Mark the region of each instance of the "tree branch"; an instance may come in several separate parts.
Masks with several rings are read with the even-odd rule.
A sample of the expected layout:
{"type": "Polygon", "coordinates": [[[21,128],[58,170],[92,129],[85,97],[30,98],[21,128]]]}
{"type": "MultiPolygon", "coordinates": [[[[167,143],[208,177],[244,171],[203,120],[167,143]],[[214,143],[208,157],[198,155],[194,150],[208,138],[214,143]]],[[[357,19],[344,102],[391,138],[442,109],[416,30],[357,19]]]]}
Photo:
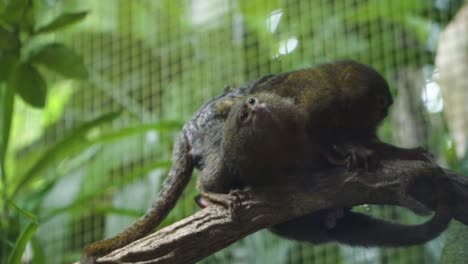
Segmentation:
{"type": "Polygon", "coordinates": [[[465,206],[468,201],[468,179],[450,171],[442,169],[435,164],[428,153],[421,149],[405,150],[381,143],[374,143],[370,147],[375,150],[381,160],[377,169],[370,171],[348,171],[343,168],[335,168],[319,171],[286,185],[245,191],[238,191],[225,197],[233,204],[230,208],[220,205],[210,206],[184,219],[98,259],[97,263],[193,263],[204,258],[244,237],[261,229],[272,226],[314,211],[366,204],[380,204],[401,205],[419,213],[426,213],[428,208],[436,208],[433,179],[447,179],[451,184],[451,190],[445,190],[454,193],[455,203],[453,209],[455,218],[468,225],[468,213],[465,206]]]}

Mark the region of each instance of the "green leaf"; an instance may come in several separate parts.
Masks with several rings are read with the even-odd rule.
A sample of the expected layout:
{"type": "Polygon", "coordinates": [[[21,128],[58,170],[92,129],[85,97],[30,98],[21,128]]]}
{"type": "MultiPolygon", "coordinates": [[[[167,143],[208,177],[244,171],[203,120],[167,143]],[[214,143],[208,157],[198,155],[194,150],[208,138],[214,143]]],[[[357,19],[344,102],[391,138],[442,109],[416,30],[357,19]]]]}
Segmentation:
{"type": "Polygon", "coordinates": [[[37,217],[31,213],[24,210],[20,208],[10,201],[9,204],[27,218],[29,219],[29,223],[21,232],[8,258],[8,264],[21,264],[21,258],[23,254],[27,244],[30,240],[36,231],[38,227],[37,217]]]}
{"type": "Polygon", "coordinates": [[[23,254],[27,244],[32,237],[36,231],[38,227],[38,223],[34,222],[30,222],[22,231],[16,242],[10,255],[8,258],[8,263],[11,264],[20,264],[21,262],[21,258],[23,254]]]}
{"type": "Polygon", "coordinates": [[[29,60],[34,63],[38,63],[43,65],[49,69],[58,73],[66,77],[73,78],[86,78],[88,74],[87,70],[84,64],[82,57],[75,53],[75,52],[64,45],[59,43],[53,43],[51,44],[47,44],[41,47],[35,52],[31,56],[29,60]]]}
{"type": "Polygon", "coordinates": [[[48,263],[46,260],[46,258],[43,247],[45,246],[40,242],[42,241],[38,241],[37,237],[33,237],[31,240],[31,246],[33,253],[33,258],[31,262],[32,263],[37,264],[41,264],[48,263]]]}
{"type": "Polygon", "coordinates": [[[18,182],[19,182],[14,191],[12,197],[13,197],[29,182],[42,173],[44,169],[51,165],[55,162],[81,150],[85,149],[90,146],[86,142],[86,135],[91,129],[103,124],[110,122],[120,115],[120,112],[111,112],[113,113],[108,113],[90,121],[86,122],[74,129],[60,141],[45,152],[42,156],[25,174],[18,182]]]}
{"type": "Polygon", "coordinates": [[[36,33],[40,34],[41,33],[45,33],[57,30],[73,24],[83,19],[87,16],[88,12],[86,11],[82,11],[84,12],[69,13],[65,13],[60,15],[53,20],[49,23],[43,26],[39,27],[36,31],[36,33]]]}
{"type": "Polygon", "coordinates": [[[144,133],[150,131],[172,131],[181,129],[183,124],[181,122],[173,121],[162,121],[157,123],[143,124],[136,125],[123,128],[112,132],[104,133],[93,138],[90,138],[90,142],[94,144],[99,143],[104,143],[112,141],[131,136],[137,134],[144,133]]]}
{"type": "Polygon", "coordinates": [[[37,1],[30,1],[29,5],[24,13],[20,23],[21,30],[27,32],[28,34],[32,34],[34,30],[35,26],[36,18],[36,13],[35,8],[37,5],[37,1]]]}
{"type": "MultiPolygon", "coordinates": [[[[41,221],[45,222],[58,214],[65,212],[81,212],[90,209],[86,209],[86,204],[94,201],[97,197],[101,197],[106,194],[110,194],[114,189],[122,187],[140,178],[145,176],[153,170],[160,169],[169,170],[172,163],[166,159],[161,161],[156,161],[131,171],[126,174],[116,183],[105,188],[100,188],[97,190],[90,193],[83,194],[77,198],[74,202],[63,207],[53,209],[51,212],[42,213],[41,221]]],[[[110,133],[104,133],[86,141],[81,141],[80,147],[89,147],[97,144],[106,143],[120,139],[149,131],[160,131],[178,129],[182,126],[179,122],[171,121],[166,121],[157,123],[138,125],[120,129],[110,133]]],[[[38,199],[29,196],[29,199],[42,200],[45,194],[47,194],[49,188],[53,187],[57,179],[54,179],[45,185],[42,191],[36,195],[38,199]]]]}
{"type": "Polygon", "coordinates": [[[7,54],[0,55],[0,82],[10,79],[10,75],[15,66],[19,60],[19,58],[12,54],[11,54],[5,53],[7,54]]]}
{"type": "MultiPolygon", "coordinates": [[[[101,188],[93,192],[81,195],[75,200],[71,203],[63,207],[56,208],[49,212],[45,212],[43,217],[41,217],[41,221],[45,222],[57,215],[66,212],[82,212],[90,209],[85,205],[92,203],[96,198],[101,197],[107,194],[111,194],[113,190],[127,186],[130,182],[134,182],[136,179],[141,178],[145,176],[149,173],[154,170],[160,169],[169,170],[171,166],[172,162],[163,160],[164,161],[156,161],[130,172],[124,176],[122,180],[120,180],[113,185],[109,185],[105,188],[101,188]]],[[[103,210],[102,212],[106,212],[108,210],[106,206],[103,208],[95,208],[94,211],[98,211],[103,210]]],[[[141,215],[141,212],[137,211],[131,211],[133,212],[137,212],[137,216],[141,215]]],[[[117,213],[114,210],[113,213],[117,213]]],[[[131,215],[136,215],[132,213],[131,215]]]]}
{"type": "Polygon", "coordinates": [[[0,27],[0,51],[6,51],[19,50],[20,44],[20,42],[16,35],[2,27],[0,27]]]}
{"type": "Polygon", "coordinates": [[[11,24],[15,24],[21,21],[24,12],[28,4],[28,0],[9,0],[4,10],[3,17],[7,22],[11,24]]]}
{"type": "Polygon", "coordinates": [[[8,201],[8,204],[21,214],[27,218],[30,220],[28,221],[37,222],[37,216],[32,213],[22,209],[14,203],[10,201],[8,201]]]}
{"type": "Polygon", "coordinates": [[[39,108],[43,108],[45,104],[46,97],[47,91],[46,82],[42,76],[33,65],[26,63],[21,63],[14,68],[12,73],[8,85],[16,90],[16,93],[20,95],[23,100],[31,106],[39,108]]]}
{"type": "MultiPolygon", "coordinates": [[[[39,219],[44,222],[43,216],[45,215],[45,210],[42,209],[44,199],[48,196],[53,188],[59,183],[63,176],[67,175],[71,172],[79,170],[83,168],[88,163],[95,158],[97,153],[99,153],[102,148],[99,146],[95,147],[90,150],[82,151],[81,153],[77,153],[76,157],[71,157],[67,162],[66,169],[58,171],[49,177],[45,177],[44,179],[41,179],[41,184],[33,188],[24,195],[24,200],[27,202],[23,205],[29,210],[35,212],[39,212],[40,210],[39,219]]],[[[21,173],[16,175],[22,175],[21,173]]]]}
{"type": "MultiPolygon", "coordinates": [[[[63,207],[54,209],[50,212],[43,213],[41,219],[43,222],[48,220],[58,214],[65,212],[80,212],[90,209],[86,209],[86,204],[94,201],[97,197],[101,197],[106,194],[110,194],[114,189],[122,187],[140,178],[145,176],[150,172],[157,169],[169,170],[171,162],[166,160],[161,161],[154,161],[154,162],[138,168],[127,173],[117,182],[107,188],[100,188],[95,191],[89,192],[77,198],[74,202],[63,207]]],[[[132,126],[116,130],[110,130],[113,132],[107,132],[89,137],[85,140],[80,140],[80,147],[86,148],[100,144],[107,143],[138,134],[144,133],[148,131],[160,131],[180,129],[182,123],[174,121],[165,121],[161,122],[132,126]]],[[[58,179],[56,178],[45,183],[43,189],[36,193],[28,196],[28,200],[33,200],[37,201],[36,204],[40,204],[40,203],[51,187],[53,187],[58,179]]]]}

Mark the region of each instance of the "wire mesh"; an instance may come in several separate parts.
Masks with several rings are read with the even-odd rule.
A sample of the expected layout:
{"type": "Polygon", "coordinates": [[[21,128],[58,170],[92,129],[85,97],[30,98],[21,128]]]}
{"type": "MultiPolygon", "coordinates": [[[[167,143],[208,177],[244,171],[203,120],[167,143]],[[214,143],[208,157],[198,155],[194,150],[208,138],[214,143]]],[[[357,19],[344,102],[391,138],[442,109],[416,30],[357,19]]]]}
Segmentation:
{"type": "MultiPolygon", "coordinates": [[[[423,69],[434,65],[437,44],[442,30],[454,15],[463,1],[349,0],[281,0],[267,1],[227,0],[131,1],[99,0],[61,1],[60,10],[90,10],[90,15],[84,22],[56,36],[64,40],[83,56],[91,74],[87,82],[74,83],[74,92],[66,107],[63,119],[55,125],[52,140],[59,137],[61,132],[81,121],[112,110],[124,109],[125,115],[113,124],[116,129],[133,124],[148,123],[164,120],[188,120],[203,102],[222,92],[225,85],[237,86],[262,75],[306,67],[322,62],[344,58],[351,58],[372,65],[385,75],[400,103],[398,95],[407,93],[418,99],[432,81],[432,71],[424,76],[423,69]]],[[[148,133],[91,150],[86,165],[78,168],[65,178],[61,186],[64,191],[50,194],[51,204],[63,205],[72,192],[92,192],[120,181],[124,182],[121,188],[115,188],[95,200],[93,214],[64,214],[45,223],[39,231],[40,240],[51,263],[68,263],[76,259],[82,246],[92,241],[113,235],[135,220],[136,215],[145,211],[156,196],[164,174],[164,169],[148,171],[131,181],[124,176],[134,173],[155,161],[169,159],[174,133],[148,133]]],[[[265,231],[261,231],[200,262],[206,263],[437,263],[443,243],[444,237],[423,245],[400,249],[366,248],[330,244],[317,246],[280,239],[265,231]]],[[[413,144],[423,145],[440,153],[434,133],[427,124],[440,124],[441,120],[427,114],[427,106],[421,100],[419,112],[423,132],[397,132],[409,122],[419,122],[417,118],[408,120],[408,112],[393,109],[392,122],[388,121],[381,128],[380,135],[386,141],[408,146],[404,138],[410,136],[416,139],[413,144]]],[[[180,219],[196,210],[192,198],[196,192],[193,181],[180,203],[164,224],[180,219]]],[[[422,219],[396,209],[371,207],[370,213],[388,219],[418,221],[422,219]]],[[[401,105],[417,105],[414,100],[401,105]]],[[[439,115],[442,109],[433,112],[439,115]]]]}

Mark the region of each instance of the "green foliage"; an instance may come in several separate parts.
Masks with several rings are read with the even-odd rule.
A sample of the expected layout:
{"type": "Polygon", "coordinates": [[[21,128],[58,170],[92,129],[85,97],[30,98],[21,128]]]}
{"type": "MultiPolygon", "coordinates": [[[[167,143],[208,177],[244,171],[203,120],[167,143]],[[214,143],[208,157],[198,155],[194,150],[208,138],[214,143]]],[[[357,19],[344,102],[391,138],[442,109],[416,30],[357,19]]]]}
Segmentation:
{"type": "Polygon", "coordinates": [[[64,13],[60,15],[54,19],[49,23],[43,26],[41,26],[35,31],[36,33],[37,34],[53,32],[78,22],[85,18],[88,13],[89,12],[83,11],[85,12],[69,13],[64,13]]]}
{"type": "Polygon", "coordinates": [[[82,58],[72,50],[62,44],[58,43],[52,43],[40,47],[28,60],[32,63],[37,63],[43,65],[47,68],[69,78],[86,78],[88,74],[82,58]]]}
{"type": "MultiPolygon", "coordinates": [[[[138,178],[143,176],[154,170],[162,169],[166,170],[171,166],[169,161],[155,161],[127,175],[113,185],[108,185],[104,188],[97,188],[91,192],[83,192],[75,197],[71,202],[65,205],[47,210],[42,209],[43,203],[68,171],[64,171],[49,178],[45,178],[46,172],[64,160],[81,156],[94,147],[104,144],[109,144],[150,131],[158,131],[162,133],[166,131],[173,131],[182,127],[179,122],[170,121],[150,124],[135,125],[117,130],[109,130],[104,127],[121,116],[120,112],[101,115],[74,128],[60,140],[53,144],[40,155],[35,160],[23,174],[14,175],[15,181],[11,182],[10,194],[11,200],[19,197],[25,202],[25,206],[34,212],[37,212],[42,224],[58,216],[66,214],[79,215],[89,211],[96,199],[110,194],[117,189],[122,187],[138,178]]],[[[135,216],[143,214],[142,210],[119,208],[107,206],[94,206],[93,212],[98,213],[114,214],[135,216]]],[[[34,228],[31,224],[21,231],[29,236],[34,228]]],[[[43,258],[43,252],[37,252],[37,256],[43,258]]],[[[112,179],[102,176],[103,181],[108,181],[112,179]]],[[[37,245],[35,249],[40,250],[41,246],[37,245]]],[[[22,163],[20,158],[17,163],[22,163]]],[[[68,166],[71,171],[73,166],[68,166]]],[[[23,247],[18,247],[17,251],[23,247]]]]}
{"type": "Polygon", "coordinates": [[[16,195],[26,184],[33,182],[34,178],[39,176],[43,173],[44,169],[50,166],[60,159],[67,156],[72,155],[78,152],[82,151],[91,145],[86,143],[86,136],[90,130],[112,121],[120,115],[120,111],[116,113],[111,113],[100,116],[93,120],[86,122],[72,130],[71,132],[45,152],[37,162],[26,172],[24,176],[19,177],[18,184],[14,190],[12,195],[16,195]]]}
{"type": "Polygon", "coordinates": [[[14,90],[25,102],[34,107],[41,108],[45,107],[45,103],[47,92],[46,82],[43,77],[34,66],[28,63],[20,63],[14,67],[9,80],[7,89],[14,90]]]}
{"type": "Polygon", "coordinates": [[[9,203],[15,210],[28,219],[28,224],[22,230],[9,256],[8,260],[8,264],[21,264],[21,258],[28,242],[29,242],[36,231],[38,227],[37,217],[31,213],[20,208],[13,203],[9,203]]]}
{"type": "Polygon", "coordinates": [[[20,42],[17,36],[11,32],[2,27],[0,27],[0,39],[2,40],[0,43],[0,51],[10,51],[15,50],[20,46],[20,42]]]}
{"type": "MultiPolygon", "coordinates": [[[[30,241],[38,227],[38,223],[35,216],[16,205],[7,201],[19,201],[17,194],[22,192],[28,180],[33,178],[34,173],[29,172],[24,176],[14,175],[14,169],[6,169],[6,164],[12,124],[15,116],[15,95],[19,96],[24,102],[33,107],[44,108],[46,104],[47,92],[47,85],[43,74],[37,69],[37,65],[42,65],[68,78],[87,78],[86,68],[81,57],[61,43],[43,44],[31,58],[26,55],[28,49],[38,43],[43,43],[38,34],[47,33],[53,33],[66,26],[84,19],[87,13],[83,12],[60,15],[46,26],[36,27],[36,13],[40,1],[18,0],[0,1],[0,128],[1,132],[0,149],[0,192],[2,196],[0,204],[2,211],[0,219],[0,262],[7,261],[11,264],[21,263],[21,258],[28,242],[30,241]],[[25,216],[29,219],[26,225],[18,225],[19,215],[25,216]],[[19,179],[18,184],[15,188],[13,183],[19,179]],[[35,33],[34,28],[39,28],[35,33]]],[[[51,166],[57,153],[64,154],[61,150],[64,146],[59,144],[44,154],[49,156],[44,156],[38,160],[41,166],[51,166]]],[[[100,124],[92,124],[90,129],[100,124]]],[[[38,164],[32,167],[37,168],[38,164]]]]}
{"type": "Polygon", "coordinates": [[[30,56],[26,56],[27,51],[30,46],[34,46],[41,34],[48,33],[53,33],[67,26],[83,20],[86,16],[88,12],[67,13],[61,14],[48,24],[40,27],[35,26],[36,21],[35,16],[37,11],[38,1],[20,0],[9,0],[0,14],[0,58],[5,64],[1,66],[0,81],[10,80],[8,89],[13,89],[25,102],[34,107],[44,108],[47,92],[47,85],[41,72],[39,72],[34,64],[39,64],[67,78],[87,78],[87,71],[82,58],[69,48],[60,43],[48,43],[36,48],[34,54],[30,56]],[[19,66],[14,67],[19,60],[19,66]],[[34,28],[39,28],[35,31],[34,32],[34,28]]]}
{"type": "Polygon", "coordinates": [[[12,54],[7,53],[5,54],[0,55],[0,62],[1,60],[0,67],[0,83],[2,82],[6,82],[10,77],[13,70],[18,62],[18,58],[12,54]]]}
{"type": "Polygon", "coordinates": [[[28,5],[29,0],[8,0],[6,5],[1,15],[2,15],[2,20],[4,20],[11,25],[16,25],[20,22],[22,18],[24,13],[29,6],[28,5]]]}

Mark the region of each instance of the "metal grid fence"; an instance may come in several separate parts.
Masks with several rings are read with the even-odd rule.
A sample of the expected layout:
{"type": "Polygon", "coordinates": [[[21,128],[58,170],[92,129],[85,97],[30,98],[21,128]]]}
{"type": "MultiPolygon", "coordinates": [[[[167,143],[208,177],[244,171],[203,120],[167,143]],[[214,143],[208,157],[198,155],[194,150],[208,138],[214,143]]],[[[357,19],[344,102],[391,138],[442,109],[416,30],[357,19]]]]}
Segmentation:
{"type": "MultiPolygon", "coordinates": [[[[439,137],[428,124],[438,126],[442,109],[437,109],[437,98],[426,98],[426,105],[419,95],[430,92],[427,83],[433,83],[437,45],[442,31],[463,1],[351,0],[285,0],[263,1],[233,0],[126,1],[106,0],[73,0],[60,2],[60,8],[66,10],[90,10],[90,14],[84,22],[54,37],[64,40],[84,57],[91,74],[88,81],[72,83],[73,93],[66,107],[63,119],[55,125],[52,140],[78,122],[111,110],[124,109],[125,115],[114,124],[116,129],[130,124],[149,123],[164,120],[188,120],[203,102],[220,93],[225,85],[237,86],[265,74],[296,69],[335,59],[350,58],[372,65],[386,76],[397,99],[392,118],[383,125],[380,134],[384,140],[411,147],[406,144],[424,145],[441,154],[439,137]],[[405,105],[421,105],[408,109],[424,117],[410,132],[403,129],[411,122],[417,122],[405,110],[405,105]],[[406,102],[410,95],[416,95],[416,101],[406,102]]],[[[204,263],[437,263],[443,243],[443,237],[425,245],[399,249],[355,248],[333,244],[314,246],[280,239],[262,230],[201,262],[204,263]]],[[[97,211],[92,214],[66,214],[49,221],[38,231],[51,263],[66,263],[71,261],[70,252],[77,254],[84,243],[113,235],[136,219],[119,210],[99,212],[99,206],[111,204],[114,208],[128,208],[142,213],[155,198],[165,170],[156,168],[93,201],[97,211]]],[[[174,133],[162,133],[147,133],[114,143],[96,151],[85,165],[63,179],[61,186],[65,192],[50,194],[50,206],[65,204],[67,195],[77,191],[92,191],[117,182],[157,160],[168,160],[174,133]]],[[[196,209],[192,201],[194,186],[192,182],[189,190],[166,222],[174,221],[188,215],[196,209]]],[[[389,219],[417,222],[421,219],[391,208],[369,207],[368,212],[389,219]]]]}

